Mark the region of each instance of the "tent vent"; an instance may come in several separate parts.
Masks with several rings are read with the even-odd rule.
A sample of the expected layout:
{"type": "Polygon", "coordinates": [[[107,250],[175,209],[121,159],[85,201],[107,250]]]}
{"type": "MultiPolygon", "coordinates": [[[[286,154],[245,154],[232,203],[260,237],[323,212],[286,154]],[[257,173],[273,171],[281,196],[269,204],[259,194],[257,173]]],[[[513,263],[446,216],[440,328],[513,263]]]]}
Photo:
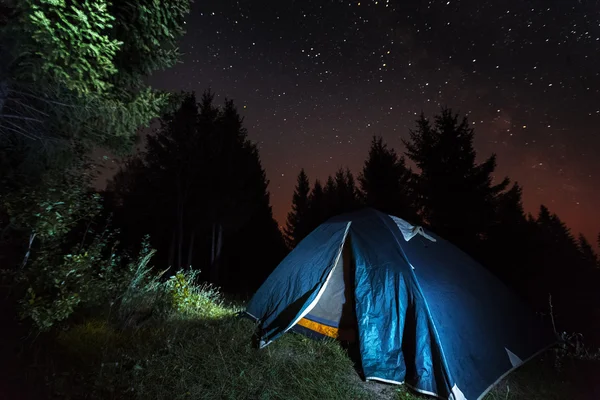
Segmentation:
{"type": "Polygon", "coordinates": [[[395,222],[401,232],[403,236],[406,241],[410,241],[414,237],[419,234],[432,242],[436,242],[436,239],[431,236],[427,234],[421,226],[414,226],[402,219],[391,215],[389,217],[395,222]]]}

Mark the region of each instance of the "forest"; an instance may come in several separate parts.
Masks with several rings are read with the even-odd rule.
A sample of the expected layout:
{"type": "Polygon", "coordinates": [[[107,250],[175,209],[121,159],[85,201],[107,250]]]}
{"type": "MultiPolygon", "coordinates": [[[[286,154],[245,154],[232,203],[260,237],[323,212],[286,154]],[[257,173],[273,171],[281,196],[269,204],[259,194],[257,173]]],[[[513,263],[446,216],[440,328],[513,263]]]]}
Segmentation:
{"type": "MultiPolygon", "coordinates": [[[[57,340],[75,340],[83,326],[94,330],[92,321],[104,320],[116,332],[186,307],[192,302],[197,311],[219,296],[235,305],[250,297],[283,258],[311,231],[332,216],[369,206],[429,229],[460,247],[492,272],[541,315],[561,338],[582,337],[587,346],[599,344],[600,298],[600,264],[591,239],[573,233],[554,211],[541,204],[536,214],[525,213],[522,201],[523,188],[510,178],[495,178],[496,158],[492,153],[480,164],[473,144],[475,133],[467,118],[445,107],[436,115],[420,115],[411,131],[403,133],[403,149],[392,149],[385,141],[388,131],[371,139],[362,170],[353,172],[342,165],[325,180],[311,179],[300,169],[285,228],[280,229],[270,206],[268,171],[262,167],[259,150],[231,98],[218,105],[213,91],[172,93],[154,90],[145,83],[151,72],[174,66],[179,57],[175,42],[183,33],[188,0],[124,2],[52,2],[27,0],[2,4],[0,63],[0,261],[2,293],[1,326],[6,327],[7,363],[2,372],[33,362],[33,350],[57,340]],[[120,168],[103,191],[93,189],[99,166],[91,155],[98,148],[107,149],[121,158],[120,168]],[[143,131],[145,136],[141,151],[133,151],[143,131]]],[[[124,368],[131,374],[146,367],[134,363],[124,368]]],[[[41,376],[61,370],[53,364],[41,376]]]]}

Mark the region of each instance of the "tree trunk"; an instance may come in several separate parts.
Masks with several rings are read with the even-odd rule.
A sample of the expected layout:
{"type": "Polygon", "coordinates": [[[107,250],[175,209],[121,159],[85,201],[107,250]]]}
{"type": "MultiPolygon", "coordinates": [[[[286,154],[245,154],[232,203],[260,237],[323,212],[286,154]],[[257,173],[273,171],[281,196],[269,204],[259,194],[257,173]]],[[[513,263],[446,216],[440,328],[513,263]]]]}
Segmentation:
{"type": "Polygon", "coordinates": [[[188,257],[186,267],[190,269],[192,268],[192,261],[193,249],[195,236],[195,232],[193,229],[192,232],[190,236],[190,241],[188,249],[188,257]]]}
{"type": "Polygon", "coordinates": [[[3,108],[6,100],[8,96],[8,86],[7,82],[3,81],[5,82],[0,82],[0,115],[2,115],[3,108]]]}
{"type": "Polygon", "coordinates": [[[223,242],[223,228],[221,224],[218,224],[218,234],[217,238],[216,255],[216,259],[217,263],[219,261],[221,257],[221,253],[223,242]]]}
{"type": "Polygon", "coordinates": [[[177,261],[177,268],[178,270],[182,268],[182,262],[183,240],[183,229],[182,212],[179,213],[178,230],[178,240],[177,261]]]}
{"type": "Polygon", "coordinates": [[[216,225],[217,224],[213,223],[212,228],[212,232],[211,237],[212,241],[211,246],[211,257],[210,261],[212,267],[213,264],[215,259],[215,229],[216,225]]]}
{"type": "Polygon", "coordinates": [[[176,232],[177,231],[173,230],[171,243],[170,245],[168,263],[168,267],[171,268],[174,266],[175,251],[176,239],[176,232]]]}
{"type": "Polygon", "coordinates": [[[211,279],[210,279],[213,284],[218,284],[219,279],[220,259],[221,252],[223,239],[223,229],[221,224],[215,224],[213,227],[213,246],[212,250],[213,254],[211,265],[211,279]]]}
{"type": "Polygon", "coordinates": [[[36,233],[31,233],[30,235],[28,247],[26,254],[25,254],[23,262],[21,268],[25,268],[25,267],[27,263],[31,252],[32,244],[36,236],[36,233]]]}

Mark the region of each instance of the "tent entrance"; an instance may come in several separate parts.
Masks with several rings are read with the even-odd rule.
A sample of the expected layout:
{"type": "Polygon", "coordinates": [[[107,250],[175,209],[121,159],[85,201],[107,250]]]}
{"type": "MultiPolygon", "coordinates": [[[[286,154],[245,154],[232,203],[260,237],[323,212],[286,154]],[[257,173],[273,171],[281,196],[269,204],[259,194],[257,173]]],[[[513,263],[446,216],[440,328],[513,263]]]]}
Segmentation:
{"type": "Polygon", "coordinates": [[[357,340],[357,325],[355,309],[354,284],[355,265],[352,253],[351,239],[347,237],[342,249],[342,253],[333,269],[331,276],[321,297],[311,311],[300,320],[293,330],[315,337],[329,337],[339,339],[340,341],[352,343],[357,340]]]}

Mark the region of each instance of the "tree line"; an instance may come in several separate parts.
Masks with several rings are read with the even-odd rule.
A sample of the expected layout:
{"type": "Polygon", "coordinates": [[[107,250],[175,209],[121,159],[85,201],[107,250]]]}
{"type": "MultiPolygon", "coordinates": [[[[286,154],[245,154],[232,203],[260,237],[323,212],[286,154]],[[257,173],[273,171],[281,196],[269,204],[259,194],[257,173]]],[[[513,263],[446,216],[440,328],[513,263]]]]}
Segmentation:
{"type": "Polygon", "coordinates": [[[279,227],[272,214],[265,170],[262,166],[256,144],[249,140],[241,118],[233,102],[226,99],[222,107],[214,105],[214,93],[205,91],[198,102],[194,93],[184,94],[182,106],[176,112],[163,116],[160,128],[148,136],[145,150],[129,158],[109,184],[104,194],[107,209],[111,211],[115,226],[120,227],[123,248],[135,251],[142,235],[149,235],[151,246],[157,249],[156,263],[176,270],[197,268],[203,279],[233,292],[248,292],[256,289],[285,255],[286,249],[279,227]]]}
{"type": "Polygon", "coordinates": [[[597,289],[600,284],[600,269],[599,260],[590,243],[582,234],[575,236],[561,219],[545,205],[541,205],[537,214],[525,213],[522,201],[523,187],[506,177],[495,182],[496,156],[492,155],[478,164],[473,143],[475,133],[466,119],[448,109],[443,109],[431,119],[421,114],[403,144],[406,152],[399,154],[386,144],[382,137],[373,137],[367,158],[356,180],[348,169],[340,169],[323,185],[317,178],[312,185],[304,169],[299,172],[285,228],[286,242],[291,249],[320,224],[334,215],[364,207],[372,207],[386,213],[400,217],[414,224],[424,226],[453,243],[480,262],[539,312],[548,316],[551,307],[557,328],[592,333],[599,328],[595,324],[600,306],[600,296],[597,289]],[[408,159],[416,166],[416,171],[408,167],[408,159]]]}

